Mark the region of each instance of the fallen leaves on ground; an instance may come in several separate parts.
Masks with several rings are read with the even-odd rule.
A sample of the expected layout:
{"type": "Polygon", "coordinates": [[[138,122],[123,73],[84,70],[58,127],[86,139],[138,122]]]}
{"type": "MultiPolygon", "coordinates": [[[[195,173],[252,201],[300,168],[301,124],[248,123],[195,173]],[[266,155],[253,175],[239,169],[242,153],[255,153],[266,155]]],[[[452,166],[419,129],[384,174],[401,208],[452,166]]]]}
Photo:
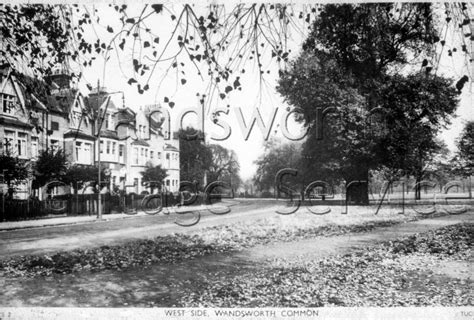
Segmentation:
{"type": "Polygon", "coordinates": [[[151,240],[134,240],[123,244],[87,249],[79,249],[38,256],[34,255],[21,256],[0,261],[0,272],[1,276],[23,277],[46,276],[56,273],[61,274],[66,274],[83,270],[96,271],[108,269],[119,270],[126,268],[162,262],[174,262],[208,254],[239,250],[257,245],[281,241],[290,241],[321,236],[331,236],[352,233],[366,232],[381,227],[385,227],[400,223],[405,220],[398,218],[394,219],[372,221],[347,225],[328,224],[324,225],[306,224],[301,223],[282,225],[278,219],[263,219],[250,223],[237,223],[227,226],[223,225],[214,227],[203,228],[197,235],[175,234],[157,237],[151,240]]]}
{"type": "Polygon", "coordinates": [[[433,272],[434,267],[460,261],[472,263],[472,249],[474,238],[474,224],[459,224],[416,235],[370,247],[348,254],[329,257],[315,261],[277,259],[271,263],[271,267],[233,277],[225,277],[212,282],[207,288],[182,296],[181,305],[187,307],[309,307],[332,306],[393,306],[465,306],[474,304],[473,281],[469,274],[466,279],[437,274],[433,272]]]}

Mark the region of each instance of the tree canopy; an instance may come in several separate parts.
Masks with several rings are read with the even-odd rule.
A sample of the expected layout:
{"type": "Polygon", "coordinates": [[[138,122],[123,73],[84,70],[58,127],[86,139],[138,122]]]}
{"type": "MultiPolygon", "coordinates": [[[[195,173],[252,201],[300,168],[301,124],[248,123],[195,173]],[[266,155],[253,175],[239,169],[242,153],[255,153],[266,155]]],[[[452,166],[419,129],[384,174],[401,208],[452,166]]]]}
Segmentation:
{"type": "MultiPolygon", "coordinates": [[[[264,84],[272,64],[282,69],[289,60],[291,39],[311,32],[305,44],[305,50],[319,50],[314,39],[332,52],[334,58],[361,79],[360,75],[372,75],[380,72],[394,62],[403,63],[408,60],[415,65],[436,69],[440,58],[438,51],[451,41],[452,45],[443,53],[452,55],[455,50],[466,53],[470,60],[472,35],[467,31],[470,26],[472,3],[421,4],[399,3],[394,4],[352,5],[313,4],[309,5],[287,4],[214,4],[203,6],[192,4],[146,4],[135,6],[125,4],[81,5],[35,5],[25,4],[5,4],[0,6],[0,62],[8,62],[16,68],[41,76],[50,74],[57,63],[74,66],[76,78],[80,78],[85,68],[93,67],[97,60],[108,61],[112,58],[126,54],[128,59],[119,59],[122,75],[140,94],[150,89],[152,76],[160,66],[166,70],[160,79],[167,79],[169,72],[174,72],[176,81],[185,87],[189,76],[209,77],[209,85],[204,92],[198,92],[200,99],[209,105],[213,97],[224,99],[230,94],[241,89],[243,74],[253,68],[258,71],[260,85],[264,84]],[[442,29],[451,28],[459,37],[447,38],[446,33],[437,35],[433,27],[436,23],[442,29]],[[428,50],[431,54],[417,61],[412,58],[428,50]],[[196,71],[194,75],[185,72],[185,65],[196,71]],[[161,34],[159,30],[166,23],[167,34],[161,34]],[[410,53],[398,50],[399,46],[409,49],[410,53]],[[389,36],[380,37],[383,32],[389,36]]],[[[166,97],[164,102],[174,106],[171,97],[166,97]]]]}
{"type": "Polygon", "coordinates": [[[144,171],[141,172],[142,177],[142,181],[148,186],[151,188],[151,193],[153,193],[154,189],[159,188],[163,185],[163,180],[167,177],[167,173],[165,169],[163,169],[160,165],[154,166],[149,163],[148,163],[144,171]]]}
{"type": "MultiPolygon", "coordinates": [[[[72,183],[74,188],[76,188],[76,183],[80,183],[77,185],[80,186],[84,183],[92,181],[98,181],[98,166],[94,165],[81,165],[75,164],[69,166],[66,170],[64,174],[61,178],[61,181],[70,184],[72,183]]],[[[101,183],[104,183],[104,180],[107,178],[105,174],[105,166],[101,166],[101,183]]]]}
{"type": "Polygon", "coordinates": [[[237,155],[234,150],[230,150],[220,145],[212,144],[208,146],[212,155],[212,160],[209,169],[208,182],[219,181],[224,181],[232,185],[233,190],[239,187],[241,180],[239,175],[240,167],[237,155]]]}
{"type": "Polygon", "coordinates": [[[299,168],[301,159],[299,155],[301,147],[293,143],[282,143],[276,140],[271,140],[266,142],[264,148],[264,154],[255,162],[257,166],[257,171],[254,177],[254,181],[255,185],[259,191],[270,191],[275,189],[275,176],[279,170],[287,168],[299,168]]]}
{"type": "Polygon", "coordinates": [[[455,157],[455,161],[458,165],[458,173],[459,173],[465,176],[469,176],[473,174],[474,170],[474,121],[468,121],[465,126],[457,142],[457,146],[458,150],[455,157]]]}
{"type": "Polygon", "coordinates": [[[67,158],[64,152],[61,148],[55,149],[49,148],[41,151],[38,158],[34,164],[34,173],[33,188],[36,189],[43,186],[47,183],[53,180],[62,180],[67,170],[67,158]]]}
{"type": "Polygon", "coordinates": [[[197,133],[199,137],[203,137],[203,133],[192,128],[181,129],[179,133],[180,153],[180,181],[191,181],[189,182],[197,181],[202,185],[204,181],[205,172],[209,169],[212,159],[212,154],[210,150],[206,145],[202,139],[189,139],[197,133]]]}
{"type": "Polygon", "coordinates": [[[241,181],[239,174],[240,168],[237,156],[235,152],[220,145],[213,144],[209,145],[204,142],[204,135],[201,131],[188,127],[188,128],[180,130],[179,134],[180,144],[180,181],[198,182],[201,188],[205,187],[204,182],[208,183],[219,180],[232,184],[232,188],[237,189],[241,181]]]}
{"type": "Polygon", "coordinates": [[[2,4],[0,8],[0,64],[7,63],[18,70],[41,77],[50,74],[57,63],[65,62],[70,55],[69,47],[74,37],[70,32],[72,25],[72,13],[69,7],[63,6],[32,4],[20,4],[16,5],[2,4]]]}
{"type": "Polygon", "coordinates": [[[11,188],[13,184],[19,183],[23,181],[28,177],[29,173],[29,168],[27,163],[22,159],[15,157],[7,152],[8,153],[0,154],[0,173],[3,177],[3,181],[5,181],[8,188],[11,188]]]}
{"type": "Polygon", "coordinates": [[[430,4],[385,4],[360,4],[326,5],[313,25],[313,29],[304,45],[304,50],[286,71],[281,72],[277,89],[289,104],[298,108],[300,115],[296,118],[309,128],[308,136],[303,146],[303,162],[304,176],[319,180],[367,181],[347,191],[348,197],[360,202],[368,203],[368,172],[372,169],[388,168],[392,175],[400,171],[420,177],[425,161],[439,150],[435,139],[440,130],[447,125],[457,106],[459,90],[453,87],[453,81],[436,75],[427,61],[433,44],[437,41],[437,33],[433,26],[430,4]],[[407,66],[409,58],[422,58],[423,71],[415,71],[407,66]]]}

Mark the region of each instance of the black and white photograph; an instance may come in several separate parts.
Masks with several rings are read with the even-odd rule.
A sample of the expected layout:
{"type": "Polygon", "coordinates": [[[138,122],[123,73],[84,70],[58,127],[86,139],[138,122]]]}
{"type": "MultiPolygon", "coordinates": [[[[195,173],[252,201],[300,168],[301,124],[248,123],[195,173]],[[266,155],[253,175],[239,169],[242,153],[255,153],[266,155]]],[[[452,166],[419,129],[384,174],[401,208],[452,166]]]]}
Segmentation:
{"type": "Polygon", "coordinates": [[[187,1],[156,3],[124,1],[33,2],[0,0],[0,297],[0,319],[378,319],[474,319],[474,211],[473,207],[474,133],[474,2],[285,2],[187,1]]]}

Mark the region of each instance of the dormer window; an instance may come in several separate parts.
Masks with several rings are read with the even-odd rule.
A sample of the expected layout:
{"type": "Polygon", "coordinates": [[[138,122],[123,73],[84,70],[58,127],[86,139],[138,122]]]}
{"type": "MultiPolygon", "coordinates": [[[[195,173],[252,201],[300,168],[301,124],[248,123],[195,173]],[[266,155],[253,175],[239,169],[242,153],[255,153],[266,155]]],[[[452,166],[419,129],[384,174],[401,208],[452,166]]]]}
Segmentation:
{"type": "Polygon", "coordinates": [[[115,130],[114,125],[114,121],[113,116],[112,114],[108,114],[108,127],[106,127],[110,130],[115,130]]]}
{"type": "Polygon", "coordinates": [[[13,115],[15,110],[15,96],[6,94],[0,94],[0,104],[2,108],[3,113],[13,115]]]}
{"type": "Polygon", "coordinates": [[[105,117],[105,129],[110,130],[114,130],[113,115],[109,113],[107,113],[105,117]]]}

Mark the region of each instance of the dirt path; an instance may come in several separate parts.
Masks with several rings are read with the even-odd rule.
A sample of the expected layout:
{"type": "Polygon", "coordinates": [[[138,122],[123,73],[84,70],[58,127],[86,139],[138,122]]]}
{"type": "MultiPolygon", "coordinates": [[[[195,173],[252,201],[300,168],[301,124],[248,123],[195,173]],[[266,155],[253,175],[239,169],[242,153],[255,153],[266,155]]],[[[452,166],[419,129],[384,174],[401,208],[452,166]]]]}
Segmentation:
{"type": "Polygon", "coordinates": [[[463,222],[474,222],[474,212],[458,215],[445,216],[429,219],[425,219],[384,228],[379,228],[371,232],[360,234],[350,234],[333,237],[319,237],[286,243],[278,243],[271,245],[255,247],[238,254],[243,258],[259,261],[269,259],[278,258],[289,258],[297,256],[303,256],[309,259],[318,259],[329,255],[346,253],[358,248],[373,246],[383,241],[389,241],[400,237],[404,237],[412,235],[416,233],[420,233],[463,222]]]}
{"type": "MultiPolygon", "coordinates": [[[[182,295],[191,290],[195,291],[211,282],[249,272],[266,266],[265,260],[277,257],[287,257],[304,256],[312,259],[350,251],[356,248],[361,248],[399,237],[427,231],[462,222],[474,222],[473,212],[461,215],[441,217],[417,221],[391,227],[378,229],[368,233],[338,236],[261,246],[235,253],[210,255],[173,264],[162,264],[145,267],[130,268],[122,271],[110,270],[93,273],[84,272],[79,274],[55,275],[43,278],[25,279],[0,279],[0,285],[3,289],[0,295],[0,306],[91,307],[155,306],[170,307],[176,304],[182,295]]],[[[465,268],[471,268],[467,263],[465,268]]]]}

